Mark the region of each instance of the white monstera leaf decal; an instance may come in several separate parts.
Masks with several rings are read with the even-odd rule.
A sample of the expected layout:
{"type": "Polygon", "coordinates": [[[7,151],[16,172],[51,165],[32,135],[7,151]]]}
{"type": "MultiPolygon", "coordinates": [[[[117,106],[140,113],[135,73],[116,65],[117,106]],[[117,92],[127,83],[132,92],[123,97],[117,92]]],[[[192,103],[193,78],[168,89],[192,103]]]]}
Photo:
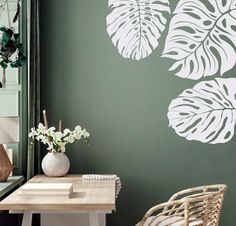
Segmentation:
{"type": "Polygon", "coordinates": [[[118,50],[123,57],[135,60],[139,60],[146,57],[151,54],[154,49],[159,45],[158,40],[160,37],[162,32],[165,28],[166,21],[166,15],[170,14],[169,0],[109,0],[108,3],[111,10],[110,14],[106,17],[107,27],[107,31],[114,45],[118,50]]]}
{"type": "Polygon", "coordinates": [[[180,0],[174,12],[173,11],[174,16],[171,20],[168,34],[166,40],[165,47],[163,53],[163,57],[172,58],[175,62],[169,70],[176,70],[176,75],[180,77],[196,80],[206,76],[211,76],[215,74],[219,71],[221,75],[232,68],[236,62],[236,0],[180,0]]]}
{"type": "Polygon", "coordinates": [[[234,129],[236,121],[236,78],[229,78],[227,79],[219,78],[215,80],[200,82],[191,89],[187,89],[178,97],[172,101],[169,107],[168,116],[170,125],[180,137],[184,137],[188,140],[196,140],[205,143],[217,144],[218,143],[225,143],[231,139],[234,133],[234,129]]]}

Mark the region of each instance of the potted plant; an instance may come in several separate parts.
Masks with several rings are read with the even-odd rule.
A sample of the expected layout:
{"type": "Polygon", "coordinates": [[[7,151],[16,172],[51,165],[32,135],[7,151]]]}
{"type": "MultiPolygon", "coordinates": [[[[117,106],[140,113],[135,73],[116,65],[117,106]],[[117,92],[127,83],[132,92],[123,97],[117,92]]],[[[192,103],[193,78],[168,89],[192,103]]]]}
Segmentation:
{"type": "MultiPolygon", "coordinates": [[[[74,143],[75,140],[79,140],[84,139],[88,144],[90,135],[85,129],[82,129],[78,124],[72,131],[66,128],[61,132],[61,120],[59,124],[59,129],[57,132],[55,127],[48,128],[47,120],[45,120],[45,126],[40,122],[37,128],[32,128],[30,134],[29,132],[29,137],[31,141],[32,146],[36,140],[39,141],[48,146],[48,152],[42,161],[42,169],[44,173],[48,176],[65,176],[68,171],[70,167],[70,163],[68,158],[65,154],[66,149],[66,145],[70,143],[74,143]]],[[[46,113],[44,110],[44,117],[46,113]]]]}
{"type": "Polygon", "coordinates": [[[20,36],[17,32],[16,34],[14,30],[15,29],[2,26],[1,28],[0,26],[0,64],[3,69],[2,83],[1,81],[0,83],[0,87],[1,89],[4,85],[5,87],[6,78],[5,71],[9,64],[12,68],[18,68],[26,64],[27,60],[27,58],[24,54],[23,44],[20,41],[20,36]],[[15,52],[15,59],[12,57],[15,52]]]}

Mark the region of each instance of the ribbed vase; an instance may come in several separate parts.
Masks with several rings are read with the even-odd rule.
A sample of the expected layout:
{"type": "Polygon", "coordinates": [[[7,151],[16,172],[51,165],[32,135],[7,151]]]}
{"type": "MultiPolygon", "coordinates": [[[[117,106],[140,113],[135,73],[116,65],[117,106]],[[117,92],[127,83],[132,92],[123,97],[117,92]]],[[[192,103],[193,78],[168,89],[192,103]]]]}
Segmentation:
{"type": "Polygon", "coordinates": [[[69,170],[70,166],[70,162],[68,158],[64,153],[56,152],[48,152],[45,156],[42,161],[42,169],[45,175],[49,176],[50,177],[61,177],[66,175],[69,170]]]}

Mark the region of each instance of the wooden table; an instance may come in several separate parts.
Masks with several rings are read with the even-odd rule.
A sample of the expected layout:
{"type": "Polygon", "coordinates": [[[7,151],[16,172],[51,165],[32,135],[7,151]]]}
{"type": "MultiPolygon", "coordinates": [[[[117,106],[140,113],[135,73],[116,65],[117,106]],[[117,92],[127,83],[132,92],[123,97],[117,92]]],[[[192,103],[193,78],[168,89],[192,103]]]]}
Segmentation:
{"type": "Polygon", "coordinates": [[[98,217],[101,216],[105,217],[107,213],[111,213],[115,208],[115,180],[83,180],[81,175],[68,175],[64,177],[56,178],[47,177],[43,175],[39,175],[34,177],[26,183],[73,183],[73,195],[69,198],[59,197],[61,198],[49,197],[43,198],[33,197],[33,198],[22,196],[18,194],[21,188],[17,190],[2,201],[0,203],[0,210],[8,210],[12,213],[24,213],[22,224],[22,226],[30,226],[32,223],[32,214],[35,213],[68,213],[66,214],[75,213],[88,213],[89,217],[90,226],[99,226],[98,217]]]}

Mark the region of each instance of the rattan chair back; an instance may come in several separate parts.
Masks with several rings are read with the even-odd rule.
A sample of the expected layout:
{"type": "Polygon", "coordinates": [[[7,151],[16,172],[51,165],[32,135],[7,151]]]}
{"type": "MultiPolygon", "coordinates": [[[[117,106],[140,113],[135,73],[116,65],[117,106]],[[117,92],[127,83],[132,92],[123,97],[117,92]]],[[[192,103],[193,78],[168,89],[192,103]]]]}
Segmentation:
{"type": "Polygon", "coordinates": [[[168,202],[157,205],[153,207],[146,213],[138,225],[143,226],[153,226],[166,225],[162,222],[168,222],[167,226],[176,224],[179,226],[218,226],[221,209],[223,202],[224,198],[224,194],[227,188],[226,185],[221,184],[219,185],[210,185],[192,188],[181,191],[173,195],[168,202]]]}

